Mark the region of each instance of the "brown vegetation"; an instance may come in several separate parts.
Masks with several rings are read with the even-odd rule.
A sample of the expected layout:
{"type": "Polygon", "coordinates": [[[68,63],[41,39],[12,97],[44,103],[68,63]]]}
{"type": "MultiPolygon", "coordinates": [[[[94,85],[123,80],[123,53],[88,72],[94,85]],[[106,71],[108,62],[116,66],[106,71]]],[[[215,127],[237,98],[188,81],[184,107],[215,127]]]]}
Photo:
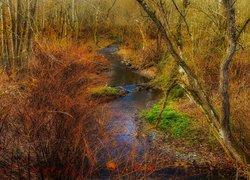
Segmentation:
{"type": "MultiPolygon", "coordinates": [[[[83,54],[89,56],[82,50],[80,54],[78,49],[68,49],[69,46],[64,49],[59,51],[47,46],[43,47],[37,45],[34,48],[33,64],[29,72],[23,77],[17,81],[1,78],[3,85],[1,89],[1,174],[7,177],[22,178],[29,179],[39,177],[43,178],[57,176],[55,177],[66,176],[63,174],[56,175],[57,171],[75,171],[83,173],[89,173],[91,166],[93,166],[95,154],[92,149],[93,141],[97,141],[96,137],[101,137],[98,121],[101,119],[98,109],[102,109],[97,100],[93,100],[87,92],[87,88],[104,80],[96,74],[104,68],[97,63],[105,65],[100,57],[93,57],[95,61],[88,59],[80,59],[83,54]],[[47,167],[50,173],[43,172],[47,167]],[[73,53],[78,51],[77,55],[73,53]]],[[[101,117],[104,118],[104,113],[101,117]]]]}

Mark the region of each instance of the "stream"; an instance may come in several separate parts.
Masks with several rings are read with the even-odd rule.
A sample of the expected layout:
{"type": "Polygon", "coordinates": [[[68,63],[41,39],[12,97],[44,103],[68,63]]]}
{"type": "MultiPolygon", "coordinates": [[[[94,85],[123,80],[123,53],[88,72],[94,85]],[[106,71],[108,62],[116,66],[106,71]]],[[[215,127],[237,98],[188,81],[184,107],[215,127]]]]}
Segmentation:
{"type": "MultiPolygon", "coordinates": [[[[150,80],[127,66],[123,61],[122,57],[116,54],[115,52],[119,51],[119,45],[115,44],[112,44],[101,50],[97,53],[103,54],[112,64],[110,81],[109,82],[109,86],[123,88],[129,93],[127,95],[114,100],[110,103],[109,107],[112,113],[111,121],[106,128],[107,132],[111,132],[108,143],[106,141],[106,150],[109,158],[115,162],[126,164],[128,162],[135,161],[139,164],[143,164],[146,155],[150,153],[152,139],[149,140],[147,136],[143,137],[139,135],[140,131],[139,126],[137,122],[138,118],[138,113],[154,104],[161,98],[162,94],[159,90],[147,89],[145,88],[138,91],[138,84],[146,83],[150,80]]],[[[197,175],[191,173],[203,167],[192,168],[187,171],[187,169],[180,169],[174,167],[162,169],[154,173],[155,177],[166,177],[171,178],[177,175],[177,177],[186,177],[183,179],[221,179],[221,178],[216,170],[211,173],[207,173],[205,166],[202,171],[204,172],[197,175]]],[[[170,157],[173,156],[175,157],[177,153],[170,150],[166,146],[165,154],[170,157]]],[[[100,172],[102,177],[109,177],[109,172],[105,171],[100,172]]],[[[196,152],[190,155],[193,160],[196,158],[196,152]]],[[[106,157],[103,157],[101,161],[106,163],[106,157]]],[[[187,154],[183,154],[184,159],[188,158],[187,154]]],[[[227,179],[231,179],[231,176],[223,176],[227,179]]]]}
{"type": "MultiPolygon", "coordinates": [[[[112,121],[109,126],[107,131],[114,133],[110,136],[112,136],[111,141],[115,142],[115,146],[114,150],[110,152],[112,156],[115,160],[119,160],[116,158],[125,159],[130,155],[132,151],[137,151],[137,161],[140,154],[144,154],[143,152],[149,148],[149,144],[138,136],[138,124],[135,122],[139,112],[149,107],[158,100],[159,100],[161,96],[161,92],[158,90],[148,89],[144,89],[138,90],[138,84],[147,83],[149,79],[141,75],[137,72],[128,67],[124,62],[123,64],[123,59],[118,55],[113,53],[119,50],[119,45],[114,44],[107,47],[100,51],[100,53],[104,54],[106,58],[110,61],[112,65],[111,70],[111,75],[110,79],[109,86],[122,88],[129,93],[125,96],[121,97],[111,102],[110,109],[113,113],[112,117],[112,121]]],[[[112,144],[112,142],[109,143],[112,144]]]]}

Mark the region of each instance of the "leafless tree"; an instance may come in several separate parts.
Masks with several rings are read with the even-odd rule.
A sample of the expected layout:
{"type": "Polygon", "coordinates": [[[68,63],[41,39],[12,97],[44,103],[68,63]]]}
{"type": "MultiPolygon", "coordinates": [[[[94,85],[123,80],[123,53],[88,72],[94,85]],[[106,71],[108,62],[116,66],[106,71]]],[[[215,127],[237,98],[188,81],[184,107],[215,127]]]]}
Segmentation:
{"type": "Polygon", "coordinates": [[[243,165],[245,164],[244,157],[247,156],[245,152],[242,157],[242,150],[240,153],[237,146],[233,140],[231,133],[229,120],[230,118],[230,106],[228,88],[229,85],[228,74],[229,65],[233,58],[236,48],[237,44],[236,23],[235,14],[234,1],[230,0],[224,0],[223,3],[224,11],[226,12],[228,32],[229,48],[227,54],[227,58],[222,62],[221,69],[221,88],[222,108],[221,119],[216,111],[209,97],[191,68],[188,65],[185,60],[182,56],[178,51],[175,45],[172,41],[172,38],[167,29],[164,25],[162,18],[163,19],[160,15],[156,13],[156,10],[160,11],[159,9],[155,9],[155,6],[150,6],[150,2],[143,0],[137,0],[137,1],[152,20],[161,32],[163,36],[168,47],[168,50],[179,67],[179,74],[181,74],[181,78],[178,79],[178,83],[185,88],[188,94],[201,108],[207,116],[212,129],[215,136],[221,144],[225,151],[232,157],[240,164],[243,165]]]}
{"type": "Polygon", "coordinates": [[[1,16],[2,32],[2,59],[4,66],[9,72],[21,67],[22,64],[28,65],[29,54],[30,54],[32,44],[35,25],[35,17],[37,4],[38,0],[34,0],[30,1],[30,0],[25,1],[17,0],[18,1],[10,0],[2,0],[1,10],[2,10],[1,16]],[[6,11],[8,8],[8,12],[6,11]]]}

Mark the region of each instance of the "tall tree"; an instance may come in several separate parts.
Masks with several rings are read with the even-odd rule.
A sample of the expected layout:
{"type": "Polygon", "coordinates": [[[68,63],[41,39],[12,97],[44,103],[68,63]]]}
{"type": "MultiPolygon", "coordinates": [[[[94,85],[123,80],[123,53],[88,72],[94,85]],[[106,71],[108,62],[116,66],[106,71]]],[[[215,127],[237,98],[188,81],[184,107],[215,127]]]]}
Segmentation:
{"type": "Polygon", "coordinates": [[[11,67],[14,68],[15,64],[15,60],[17,56],[16,45],[16,26],[15,19],[14,8],[12,2],[12,0],[8,0],[8,6],[10,18],[11,34],[10,32],[11,38],[11,49],[12,55],[11,60],[12,58],[11,63],[11,67]]]}
{"type": "Polygon", "coordinates": [[[34,19],[36,11],[37,5],[38,0],[33,0],[33,5],[32,3],[31,8],[28,18],[29,22],[30,20],[30,25],[28,29],[28,33],[27,46],[27,53],[26,62],[25,62],[27,66],[29,58],[31,49],[32,41],[34,33],[35,24],[35,20],[34,19]]]}
{"type": "MultiPolygon", "coordinates": [[[[22,52],[21,46],[21,42],[23,37],[22,36],[21,28],[22,28],[23,19],[22,6],[22,2],[21,0],[17,0],[17,5],[16,18],[17,16],[16,25],[16,42],[15,47],[16,45],[15,49],[16,51],[15,55],[17,56],[17,60],[18,62],[17,63],[19,67],[21,64],[21,50],[22,52]]],[[[25,31],[25,29],[22,30],[25,31]]]]}
{"type": "Polygon", "coordinates": [[[4,68],[6,71],[7,72],[8,72],[10,67],[9,68],[10,61],[9,63],[10,58],[9,60],[9,55],[8,38],[7,28],[6,11],[6,4],[7,4],[6,0],[2,0],[1,5],[1,10],[2,14],[1,12],[2,29],[2,64],[4,68]]]}

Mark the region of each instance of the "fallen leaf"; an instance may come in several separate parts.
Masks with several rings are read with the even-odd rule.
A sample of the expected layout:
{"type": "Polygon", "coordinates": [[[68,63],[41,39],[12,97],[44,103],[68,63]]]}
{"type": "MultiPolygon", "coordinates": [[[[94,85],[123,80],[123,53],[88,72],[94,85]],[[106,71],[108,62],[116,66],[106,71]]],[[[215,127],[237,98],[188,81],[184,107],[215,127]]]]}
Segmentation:
{"type": "Polygon", "coordinates": [[[116,165],[114,161],[109,161],[106,165],[109,170],[114,171],[116,169],[116,165]]]}

